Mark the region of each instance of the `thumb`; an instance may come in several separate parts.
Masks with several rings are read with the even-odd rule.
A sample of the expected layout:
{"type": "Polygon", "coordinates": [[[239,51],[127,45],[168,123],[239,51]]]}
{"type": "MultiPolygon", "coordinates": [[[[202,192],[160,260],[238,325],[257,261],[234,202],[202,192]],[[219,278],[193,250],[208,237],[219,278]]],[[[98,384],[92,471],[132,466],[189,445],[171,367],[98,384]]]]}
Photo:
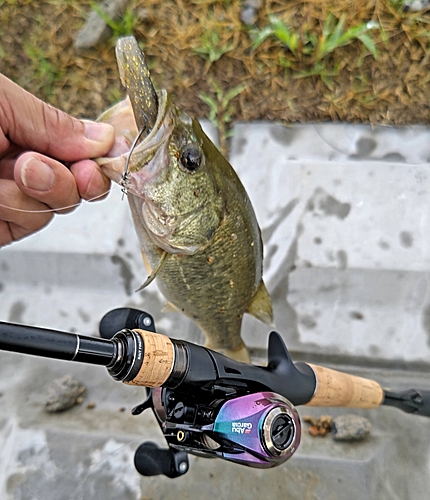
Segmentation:
{"type": "Polygon", "coordinates": [[[105,155],[113,145],[114,139],[114,128],[107,124],[88,121],[81,121],[45,103],[20,87],[4,76],[0,74],[0,128],[10,141],[20,146],[21,148],[38,152],[62,161],[77,161],[89,158],[105,155]]]}

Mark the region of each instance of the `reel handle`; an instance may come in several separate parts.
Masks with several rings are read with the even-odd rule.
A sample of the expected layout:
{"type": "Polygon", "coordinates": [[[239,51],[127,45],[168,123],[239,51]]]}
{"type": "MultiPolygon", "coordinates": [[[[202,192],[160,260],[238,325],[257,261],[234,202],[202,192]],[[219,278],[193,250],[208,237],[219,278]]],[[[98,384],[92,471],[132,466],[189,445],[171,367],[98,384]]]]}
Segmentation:
{"type": "Polygon", "coordinates": [[[134,462],[135,468],[141,475],[146,476],[164,475],[170,478],[175,478],[183,475],[188,471],[189,467],[188,457],[186,452],[173,449],[174,448],[162,449],[152,442],[143,442],[137,449],[135,453],[134,462]]]}

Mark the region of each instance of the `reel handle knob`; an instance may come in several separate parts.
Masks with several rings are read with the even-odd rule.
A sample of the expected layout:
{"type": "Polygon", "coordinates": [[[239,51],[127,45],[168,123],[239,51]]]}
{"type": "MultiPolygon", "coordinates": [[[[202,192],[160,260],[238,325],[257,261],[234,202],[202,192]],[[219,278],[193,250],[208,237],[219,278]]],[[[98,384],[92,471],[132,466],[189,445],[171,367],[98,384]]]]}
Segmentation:
{"type": "Polygon", "coordinates": [[[186,452],[172,449],[172,448],[165,449],[159,448],[154,442],[145,442],[140,445],[135,452],[134,463],[137,471],[144,476],[153,476],[162,474],[170,478],[175,478],[183,475],[188,471],[189,467],[188,457],[186,452]]]}

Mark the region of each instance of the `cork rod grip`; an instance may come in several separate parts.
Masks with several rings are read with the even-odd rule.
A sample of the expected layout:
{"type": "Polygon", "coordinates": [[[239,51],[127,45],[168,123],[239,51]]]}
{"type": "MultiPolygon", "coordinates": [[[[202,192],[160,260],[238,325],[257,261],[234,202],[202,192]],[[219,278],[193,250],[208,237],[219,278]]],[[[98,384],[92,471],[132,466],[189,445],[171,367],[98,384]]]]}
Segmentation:
{"type": "Polygon", "coordinates": [[[144,352],[142,364],[140,370],[133,380],[125,383],[132,385],[136,385],[154,388],[159,387],[167,380],[174,366],[174,347],[170,339],[166,336],[159,334],[138,329],[133,330],[142,337],[144,344],[144,352]]]}
{"type": "Polygon", "coordinates": [[[309,364],[315,374],[317,381],[316,389],[313,398],[306,404],[309,406],[321,406],[344,407],[363,408],[367,409],[374,408],[380,405],[384,398],[384,392],[380,385],[375,381],[351,375],[315,365],[309,364]]]}

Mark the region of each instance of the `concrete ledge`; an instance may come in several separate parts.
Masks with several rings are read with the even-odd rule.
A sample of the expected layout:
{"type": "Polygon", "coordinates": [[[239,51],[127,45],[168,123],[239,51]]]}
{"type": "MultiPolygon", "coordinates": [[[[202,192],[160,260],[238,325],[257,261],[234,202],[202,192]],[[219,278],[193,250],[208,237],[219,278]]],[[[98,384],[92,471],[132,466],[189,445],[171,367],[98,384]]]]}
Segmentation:
{"type": "MultiPolygon", "coordinates": [[[[430,303],[429,289],[430,249],[428,234],[430,215],[427,200],[430,187],[428,165],[421,162],[428,160],[430,132],[424,127],[401,129],[358,127],[340,124],[309,125],[285,127],[273,124],[243,124],[236,127],[232,145],[231,161],[243,181],[253,203],[262,231],[265,248],[264,274],[267,287],[274,301],[276,327],[293,350],[346,357],[364,357],[380,361],[430,363],[430,348],[428,318],[430,303]],[[371,140],[373,145],[365,156],[363,143],[371,140]]],[[[244,337],[255,347],[266,348],[267,330],[255,321],[245,320],[244,337]]]]}

